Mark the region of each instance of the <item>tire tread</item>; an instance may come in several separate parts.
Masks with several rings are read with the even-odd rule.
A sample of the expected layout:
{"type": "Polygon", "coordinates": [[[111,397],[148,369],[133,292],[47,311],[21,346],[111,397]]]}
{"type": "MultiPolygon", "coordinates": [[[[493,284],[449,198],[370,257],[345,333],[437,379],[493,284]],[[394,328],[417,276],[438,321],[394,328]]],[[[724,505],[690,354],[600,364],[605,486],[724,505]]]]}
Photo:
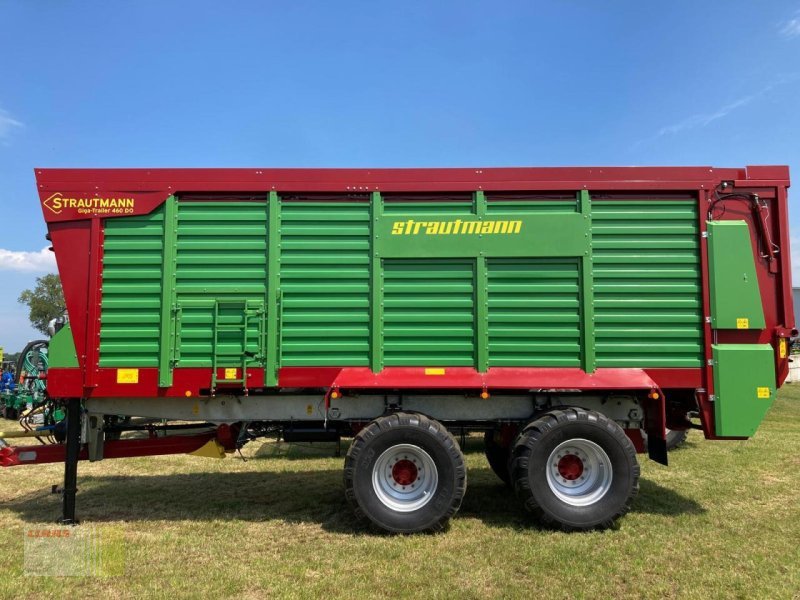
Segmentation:
{"type": "Polygon", "coordinates": [[[397,412],[374,419],[355,436],[345,457],[344,474],[345,497],[352,508],[357,519],[362,522],[368,521],[373,525],[385,530],[386,528],[371,520],[358,502],[355,491],[355,467],[359,458],[370,444],[368,443],[381,433],[400,427],[413,427],[426,430],[434,436],[454,461],[456,465],[456,484],[449,504],[437,521],[424,530],[430,532],[438,532],[445,529],[450,518],[454,516],[459,509],[466,491],[467,481],[466,468],[462,452],[455,438],[441,423],[424,415],[415,413],[397,412]]]}
{"type": "Polygon", "coordinates": [[[639,489],[640,468],[637,461],[635,448],[619,425],[604,415],[599,413],[578,408],[566,408],[551,411],[540,416],[523,428],[513,450],[511,461],[511,477],[516,494],[522,501],[526,509],[546,525],[566,531],[579,531],[595,529],[607,529],[613,527],[616,520],[628,512],[639,489]],[[634,482],[627,497],[617,512],[600,523],[592,525],[580,526],[563,523],[545,511],[536,501],[528,474],[529,462],[536,444],[548,433],[562,424],[583,421],[595,422],[620,441],[626,454],[633,464],[634,482]]]}

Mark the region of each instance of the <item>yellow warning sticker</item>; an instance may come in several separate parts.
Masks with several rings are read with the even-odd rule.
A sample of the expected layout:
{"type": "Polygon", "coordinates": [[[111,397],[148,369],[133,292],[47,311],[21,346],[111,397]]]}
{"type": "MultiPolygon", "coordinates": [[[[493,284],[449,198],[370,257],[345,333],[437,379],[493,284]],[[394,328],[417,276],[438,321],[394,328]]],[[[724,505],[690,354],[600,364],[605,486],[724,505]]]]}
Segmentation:
{"type": "Polygon", "coordinates": [[[306,408],[306,412],[309,416],[313,414],[313,406],[310,404],[308,404],[306,408]]]}
{"type": "Polygon", "coordinates": [[[225,368],[224,371],[224,379],[228,380],[237,378],[237,369],[235,368],[225,368]]]}
{"type": "Polygon", "coordinates": [[[443,368],[425,368],[425,375],[445,375],[447,371],[443,368]]]}
{"type": "Polygon", "coordinates": [[[139,379],[139,369],[117,369],[117,376],[116,380],[118,384],[134,384],[138,383],[139,379]]]}
{"type": "Polygon", "coordinates": [[[780,338],[779,343],[779,358],[783,359],[787,357],[787,342],[786,338],[780,338]]]}
{"type": "Polygon", "coordinates": [[[769,399],[771,395],[771,391],[769,387],[757,387],[757,397],[760,399],[769,399]]]}
{"type": "Polygon", "coordinates": [[[749,318],[738,318],[737,317],[736,322],[737,329],[749,329],[749,318]]]}

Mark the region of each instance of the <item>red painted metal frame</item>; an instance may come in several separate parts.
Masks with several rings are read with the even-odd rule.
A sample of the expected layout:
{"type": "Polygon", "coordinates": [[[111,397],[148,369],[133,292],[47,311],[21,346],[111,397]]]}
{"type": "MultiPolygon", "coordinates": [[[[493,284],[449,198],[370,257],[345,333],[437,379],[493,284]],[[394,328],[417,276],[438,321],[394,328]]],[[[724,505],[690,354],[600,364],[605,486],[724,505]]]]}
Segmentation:
{"type": "Polygon", "coordinates": [[[376,374],[366,367],[342,368],[331,385],[335,389],[398,389],[407,388],[430,389],[484,389],[503,390],[526,389],[590,389],[609,390],[622,389],[657,390],[658,386],[641,368],[602,368],[588,374],[580,368],[518,368],[494,367],[481,374],[471,367],[453,367],[442,369],[442,374],[428,374],[423,367],[389,367],[376,374]]]}
{"type": "Polygon", "coordinates": [[[705,436],[710,439],[715,435],[714,428],[714,409],[711,399],[714,387],[712,365],[712,352],[713,332],[710,321],[711,310],[710,303],[708,244],[706,242],[707,230],[707,208],[709,204],[709,189],[699,192],[698,226],[702,237],[702,242],[700,246],[701,270],[702,306],[703,316],[704,350],[703,355],[705,364],[702,368],[704,385],[700,386],[703,391],[696,391],[701,423],[705,436]]]}
{"type": "Polygon", "coordinates": [[[103,259],[104,228],[100,219],[92,219],[90,229],[89,274],[87,290],[88,305],[87,310],[86,337],[85,351],[86,361],[85,395],[93,388],[97,386],[97,379],[99,368],[100,325],[101,315],[103,259]]]}
{"type": "Polygon", "coordinates": [[[390,192],[450,192],[547,190],[551,191],[584,189],[609,191],[638,190],[695,190],[712,189],[721,181],[739,181],[748,186],[774,187],[788,184],[788,166],[749,166],[744,168],[682,167],[603,167],[384,169],[42,169],[34,169],[45,221],[51,223],[101,217],[110,218],[151,212],[171,194],[195,192],[235,193],[306,192],[365,193],[375,191],[390,192]],[[131,213],[107,214],[93,211],[64,208],[56,212],[47,208],[53,196],[78,199],[126,198],[134,200],[135,206],[131,213]]]}
{"type": "MultiPolygon", "coordinates": [[[[387,367],[379,375],[360,367],[284,367],[279,369],[278,388],[327,388],[334,387],[398,389],[419,387],[465,389],[575,389],[584,386],[588,389],[693,389],[703,386],[703,377],[700,368],[670,369],[600,368],[590,375],[577,368],[493,368],[484,374],[467,367],[446,367],[446,375],[425,375],[422,367],[387,367]]],[[[97,372],[97,382],[94,388],[85,390],[85,397],[178,397],[193,400],[209,388],[210,377],[208,368],[175,368],[173,384],[170,388],[158,387],[158,368],[140,368],[138,382],[134,384],[117,384],[115,368],[100,368],[97,372]]],[[[78,368],[52,368],[49,372],[48,391],[54,397],[69,397],[82,388],[82,371],[78,368]]],[[[263,369],[248,369],[248,387],[251,391],[265,386],[263,369]]],[[[242,386],[226,385],[220,380],[217,394],[225,394],[226,390],[238,391],[242,386]]]]}
{"type": "MultiPolygon", "coordinates": [[[[278,387],[331,388],[335,386],[395,388],[520,389],[544,388],[631,389],[703,389],[698,396],[705,435],[714,439],[713,380],[710,345],[717,339],[722,342],[772,343],[777,349],[779,338],[790,335],[794,327],[789,258],[789,242],[786,187],[790,186],[787,166],[750,166],[743,168],[681,167],[498,168],[444,169],[35,169],[37,185],[61,274],[80,368],[50,370],[49,389],[54,396],[133,397],[196,396],[209,387],[209,369],[176,368],[172,388],[157,388],[157,369],[140,369],[138,384],[116,384],[116,370],[97,368],[102,250],[102,221],[122,215],[62,209],[57,215],[46,206],[51,197],[87,199],[132,198],[135,204],[131,214],[143,214],[156,209],[171,193],[219,193],[317,192],[336,193],[398,192],[549,191],[587,189],[593,192],[639,191],[671,191],[697,194],[700,232],[706,232],[707,211],[714,192],[722,181],[731,182],[736,192],[755,193],[771,204],[769,231],[780,247],[778,274],[768,272],[763,261],[757,261],[759,282],[768,325],[764,331],[713,331],[708,323],[703,323],[705,367],[681,369],[600,369],[591,376],[578,369],[492,369],[483,375],[472,369],[447,368],[447,377],[425,376],[422,368],[392,368],[375,375],[365,368],[280,368],[278,387]]],[[[703,317],[710,315],[707,243],[701,243],[703,317]]],[[[264,387],[263,371],[255,368],[248,373],[248,388],[264,387]]],[[[776,351],[777,385],[782,383],[788,371],[788,360],[779,358],[776,351]]],[[[734,215],[753,224],[752,212],[734,215]]],[[[755,227],[751,227],[754,249],[758,249],[755,227]]]]}
{"type": "MultiPolygon", "coordinates": [[[[215,431],[205,434],[189,435],[183,436],[177,435],[161,437],[111,441],[105,441],[103,448],[103,459],[190,453],[200,448],[210,440],[216,437],[215,431]]],[[[19,446],[7,446],[0,449],[0,467],[6,467],[59,462],[65,462],[66,444],[47,444],[45,445],[19,446]]],[[[88,460],[88,447],[84,444],[79,453],[79,460],[88,460]]]]}

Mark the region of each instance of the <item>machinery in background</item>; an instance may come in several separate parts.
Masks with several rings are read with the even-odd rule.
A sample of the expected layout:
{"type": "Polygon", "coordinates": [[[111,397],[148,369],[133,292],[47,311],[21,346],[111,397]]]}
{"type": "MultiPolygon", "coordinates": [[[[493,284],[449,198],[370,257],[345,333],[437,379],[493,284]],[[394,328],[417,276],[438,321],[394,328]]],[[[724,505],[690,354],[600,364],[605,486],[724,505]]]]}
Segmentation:
{"type": "Polygon", "coordinates": [[[61,436],[58,431],[60,422],[64,420],[65,412],[48,398],[47,391],[47,375],[49,363],[48,353],[49,347],[49,340],[36,340],[28,343],[21,352],[16,363],[9,361],[3,364],[3,370],[0,376],[0,415],[6,419],[17,420],[24,429],[30,431],[42,431],[42,438],[50,437],[56,442],[61,436]]]}

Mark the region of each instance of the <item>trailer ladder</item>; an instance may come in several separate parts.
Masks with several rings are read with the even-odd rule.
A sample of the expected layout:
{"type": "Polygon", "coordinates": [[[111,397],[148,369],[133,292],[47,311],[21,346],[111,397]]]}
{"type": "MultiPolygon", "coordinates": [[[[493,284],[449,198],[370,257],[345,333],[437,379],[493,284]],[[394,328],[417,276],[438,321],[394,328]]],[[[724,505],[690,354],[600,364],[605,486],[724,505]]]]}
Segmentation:
{"type": "Polygon", "coordinates": [[[263,303],[244,299],[216,299],[214,305],[212,341],[212,368],[211,393],[214,393],[219,383],[228,384],[241,384],[247,393],[247,364],[252,361],[264,363],[265,313],[263,303]],[[252,322],[256,321],[258,336],[258,349],[254,352],[248,350],[248,336],[252,322]],[[233,351],[227,348],[232,342],[241,346],[233,351]],[[230,374],[232,364],[236,365],[235,373],[230,374]],[[225,369],[223,377],[219,377],[219,369],[225,369]]]}

